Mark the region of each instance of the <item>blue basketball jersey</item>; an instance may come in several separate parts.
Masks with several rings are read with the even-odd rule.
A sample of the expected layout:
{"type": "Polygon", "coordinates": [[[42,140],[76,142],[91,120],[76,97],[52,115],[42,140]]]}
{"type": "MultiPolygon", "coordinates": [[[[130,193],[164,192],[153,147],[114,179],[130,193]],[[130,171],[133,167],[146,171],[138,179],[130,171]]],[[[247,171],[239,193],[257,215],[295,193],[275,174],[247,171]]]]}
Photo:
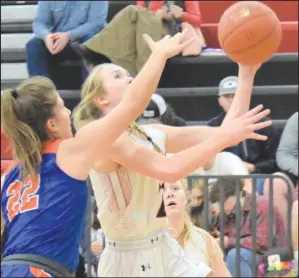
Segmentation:
{"type": "Polygon", "coordinates": [[[28,178],[23,181],[21,180],[20,169],[18,165],[8,173],[3,184],[1,205],[7,231],[7,235],[2,255],[5,256],[16,254],[34,254],[46,257],[61,263],[71,272],[75,272],[77,267],[79,256],[79,245],[82,237],[88,196],[87,185],[85,181],[77,180],[69,176],[60,169],[56,162],[56,151],[61,140],[56,140],[47,145],[43,153],[42,162],[38,179],[37,181],[28,178]]]}

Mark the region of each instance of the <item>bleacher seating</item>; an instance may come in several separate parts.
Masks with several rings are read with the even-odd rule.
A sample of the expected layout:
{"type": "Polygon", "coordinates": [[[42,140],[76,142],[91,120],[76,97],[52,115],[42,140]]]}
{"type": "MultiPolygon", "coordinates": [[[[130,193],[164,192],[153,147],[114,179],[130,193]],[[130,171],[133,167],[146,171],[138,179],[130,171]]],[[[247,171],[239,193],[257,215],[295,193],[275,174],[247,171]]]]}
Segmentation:
{"type": "MultiPolygon", "coordinates": [[[[221,56],[181,57],[176,57],[168,61],[159,85],[160,89],[158,90],[175,109],[179,115],[190,121],[201,120],[205,121],[219,113],[219,109],[216,98],[218,82],[227,75],[237,74],[237,65],[224,55],[221,56]]],[[[281,53],[275,54],[271,60],[263,65],[256,77],[252,104],[262,103],[272,109],[272,118],[277,119],[286,119],[294,112],[298,110],[297,100],[298,96],[298,1],[264,1],[275,11],[282,22],[284,33],[283,42],[280,48],[281,53]]],[[[36,1],[1,1],[1,88],[13,87],[28,76],[26,66],[24,49],[27,41],[32,37],[31,25],[36,9],[36,1]]],[[[81,64],[77,62],[68,62],[59,67],[53,77],[58,88],[66,100],[66,104],[70,108],[74,107],[79,99],[78,89],[80,88],[81,64]]],[[[200,1],[200,7],[203,18],[203,32],[211,46],[218,46],[216,34],[218,21],[223,11],[235,1],[200,1]]],[[[130,4],[134,4],[134,1],[110,1],[108,21],[120,10],[130,4]]]]}

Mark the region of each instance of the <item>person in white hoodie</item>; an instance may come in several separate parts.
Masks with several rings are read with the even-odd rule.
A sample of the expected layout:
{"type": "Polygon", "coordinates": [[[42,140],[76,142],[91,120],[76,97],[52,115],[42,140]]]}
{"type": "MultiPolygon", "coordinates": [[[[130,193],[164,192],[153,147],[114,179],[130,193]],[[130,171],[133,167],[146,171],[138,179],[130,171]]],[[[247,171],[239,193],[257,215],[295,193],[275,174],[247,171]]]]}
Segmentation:
{"type": "MultiPolygon", "coordinates": [[[[204,165],[197,170],[194,174],[202,176],[206,176],[213,175],[217,176],[232,175],[250,175],[248,170],[241,159],[236,155],[232,153],[228,152],[222,152],[217,154],[214,158],[204,165]]],[[[250,193],[252,192],[252,184],[251,179],[244,179],[244,190],[250,193]]],[[[211,178],[207,181],[210,184],[216,181],[216,178],[211,178]]]]}

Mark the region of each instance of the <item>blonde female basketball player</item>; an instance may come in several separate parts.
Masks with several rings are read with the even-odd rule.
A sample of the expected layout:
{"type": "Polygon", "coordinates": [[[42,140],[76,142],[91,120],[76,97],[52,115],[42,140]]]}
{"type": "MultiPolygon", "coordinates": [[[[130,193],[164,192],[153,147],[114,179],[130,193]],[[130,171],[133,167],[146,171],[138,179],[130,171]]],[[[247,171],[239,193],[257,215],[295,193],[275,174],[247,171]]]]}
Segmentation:
{"type": "Polygon", "coordinates": [[[169,231],[178,242],[184,250],[185,254],[190,261],[196,264],[203,262],[207,264],[214,272],[214,277],[232,277],[228,270],[223,259],[223,253],[215,239],[209,233],[202,229],[195,226],[191,221],[185,209],[188,202],[186,182],[182,180],[172,184],[168,183],[165,184],[165,188],[163,196],[165,205],[165,209],[169,224],[169,231]]]}
{"type": "MultiPolygon", "coordinates": [[[[164,126],[149,126],[139,127],[132,123],[128,129],[113,145],[108,155],[99,159],[91,171],[90,175],[99,211],[98,215],[104,232],[106,236],[106,247],[101,257],[98,272],[99,277],[162,277],[204,277],[211,274],[210,268],[205,265],[195,266],[186,259],[181,248],[175,240],[166,232],[167,224],[162,198],[162,192],[163,184],[159,181],[174,182],[186,176],[208,161],[218,152],[230,145],[234,144],[247,138],[262,140],[267,139],[253,132],[271,124],[271,122],[256,123],[263,117],[268,114],[268,110],[261,112],[262,105],[244,114],[248,109],[255,73],[259,66],[240,66],[239,77],[239,87],[228,115],[222,126],[218,128],[200,127],[186,127],[180,128],[164,126]],[[164,156],[165,151],[175,153],[172,157],[164,156]]],[[[74,114],[74,123],[77,129],[82,127],[87,123],[110,113],[123,97],[127,81],[130,77],[125,69],[112,64],[106,64],[95,67],[86,82],[82,94],[82,100],[74,114]]],[[[149,46],[153,52],[157,51],[157,45],[151,39],[147,38],[149,46]]],[[[162,66],[155,65],[151,71],[162,71],[162,66]]]]}

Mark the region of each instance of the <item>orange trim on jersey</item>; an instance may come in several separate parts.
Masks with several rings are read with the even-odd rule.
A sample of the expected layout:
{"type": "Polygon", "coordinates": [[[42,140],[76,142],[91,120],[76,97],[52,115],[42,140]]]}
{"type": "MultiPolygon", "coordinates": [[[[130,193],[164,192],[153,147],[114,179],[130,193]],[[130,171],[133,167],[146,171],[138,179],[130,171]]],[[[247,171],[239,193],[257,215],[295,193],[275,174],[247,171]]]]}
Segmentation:
{"type": "Polygon", "coordinates": [[[63,140],[61,139],[53,139],[55,140],[50,140],[46,141],[43,145],[42,152],[43,154],[56,153],[57,153],[57,152],[59,145],[63,140]]]}
{"type": "Polygon", "coordinates": [[[36,277],[52,277],[51,275],[43,270],[41,270],[41,269],[30,266],[30,270],[31,274],[35,276],[36,277]]]}

